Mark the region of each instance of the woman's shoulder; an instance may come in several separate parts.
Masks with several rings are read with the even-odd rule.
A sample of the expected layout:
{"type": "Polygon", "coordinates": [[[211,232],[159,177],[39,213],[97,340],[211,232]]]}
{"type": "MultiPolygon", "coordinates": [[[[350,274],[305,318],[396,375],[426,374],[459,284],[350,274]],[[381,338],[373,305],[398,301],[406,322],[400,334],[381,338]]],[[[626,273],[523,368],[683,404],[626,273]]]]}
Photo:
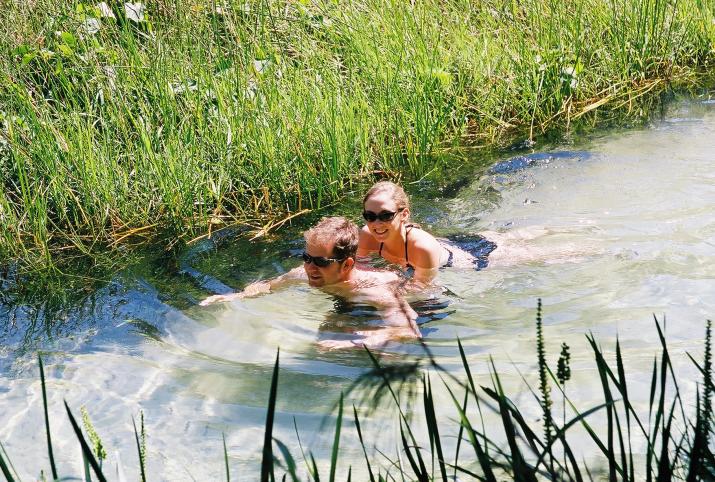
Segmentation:
{"type": "Polygon", "coordinates": [[[438,266],[441,258],[442,250],[442,246],[434,236],[420,228],[413,228],[409,234],[409,247],[410,263],[417,267],[432,268],[438,266]]]}
{"type": "Polygon", "coordinates": [[[408,234],[409,246],[417,251],[432,251],[439,250],[441,246],[438,240],[431,234],[420,227],[414,225],[408,234]]]}

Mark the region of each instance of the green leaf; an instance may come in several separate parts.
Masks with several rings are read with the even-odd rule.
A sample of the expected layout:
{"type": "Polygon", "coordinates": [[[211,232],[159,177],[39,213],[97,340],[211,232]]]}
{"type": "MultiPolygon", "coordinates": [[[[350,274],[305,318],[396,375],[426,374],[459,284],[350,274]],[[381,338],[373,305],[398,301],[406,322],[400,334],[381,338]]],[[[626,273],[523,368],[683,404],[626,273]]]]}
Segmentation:
{"type": "Polygon", "coordinates": [[[441,69],[436,69],[432,71],[432,77],[437,80],[442,88],[447,88],[451,85],[452,81],[452,75],[448,72],[441,69]]]}
{"type": "Polygon", "coordinates": [[[17,56],[25,55],[26,54],[32,51],[31,47],[25,44],[22,44],[13,50],[13,54],[17,56]]]}
{"type": "Polygon", "coordinates": [[[58,44],[57,48],[63,55],[68,56],[68,57],[73,55],[74,53],[73,49],[67,45],[63,44],[58,44]]]}
{"type": "Polygon", "coordinates": [[[32,62],[35,58],[37,56],[37,52],[31,52],[24,54],[22,57],[21,66],[25,66],[32,62]]]}
{"type": "Polygon", "coordinates": [[[77,40],[75,36],[71,33],[62,31],[60,34],[60,37],[63,43],[71,47],[76,47],[77,45],[77,40]]]}

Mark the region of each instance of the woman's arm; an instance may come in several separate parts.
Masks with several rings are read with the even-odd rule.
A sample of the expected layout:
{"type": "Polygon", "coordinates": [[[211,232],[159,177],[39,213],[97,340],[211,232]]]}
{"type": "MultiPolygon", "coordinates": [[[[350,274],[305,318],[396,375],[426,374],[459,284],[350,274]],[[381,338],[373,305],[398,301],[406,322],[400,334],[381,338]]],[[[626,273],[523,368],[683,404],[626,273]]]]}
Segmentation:
{"type": "Polygon", "coordinates": [[[419,288],[431,284],[436,277],[439,269],[444,247],[430,234],[422,231],[420,236],[415,238],[410,247],[410,257],[409,262],[414,268],[414,273],[412,279],[412,284],[419,288]]]}

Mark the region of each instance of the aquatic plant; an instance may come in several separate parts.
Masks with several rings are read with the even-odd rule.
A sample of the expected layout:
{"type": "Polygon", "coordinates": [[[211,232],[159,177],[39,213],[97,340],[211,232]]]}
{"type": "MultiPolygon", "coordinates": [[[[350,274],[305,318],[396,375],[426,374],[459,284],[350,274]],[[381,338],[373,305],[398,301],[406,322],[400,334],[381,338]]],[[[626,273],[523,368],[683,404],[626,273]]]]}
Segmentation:
{"type": "MultiPolygon", "coordinates": [[[[399,418],[400,445],[393,457],[381,452],[387,465],[370,458],[369,451],[371,442],[365,439],[357,405],[353,405],[353,422],[365,460],[366,477],[372,482],[403,479],[424,481],[439,480],[446,481],[461,476],[494,482],[505,478],[528,481],[543,480],[593,480],[593,470],[604,470],[609,480],[711,480],[715,475],[715,457],[710,448],[712,416],[711,398],[711,322],[707,322],[702,366],[690,357],[703,375],[702,392],[698,391],[694,416],[688,418],[668,350],[661,322],[654,319],[662,350],[655,358],[646,414],[635,406],[642,400],[633,400],[628,391],[620,344],[616,344],[615,367],[610,364],[592,335],[586,336],[593,353],[604,398],[603,403],[580,412],[566,396],[564,386],[569,377],[569,349],[564,343],[556,376],[545,364],[545,335],[541,324],[537,345],[537,361],[544,362],[545,372],[557,385],[574,415],[560,426],[551,418],[552,434],[539,436],[515,402],[506,395],[494,362],[490,360],[491,386],[477,385],[461,343],[457,342],[464,370],[464,378],[443,369],[425,344],[425,360],[420,364],[382,363],[376,355],[367,351],[374,367],[368,372],[389,396],[377,403],[393,405],[399,418]],[[565,434],[576,426],[586,431],[608,467],[579,461],[565,434]],[[458,416],[450,425],[438,420],[434,400],[433,373],[440,377],[458,416]],[[400,389],[400,378],[412,380],[421,392],[423,418],[409,417],[404,406],[411,391],[400,389]],[[634,436],[645,448],[641,466],[635,467],[632,446],[634,436]],[[501,426],[484,423],[483,406],[498,416],[501,426]],[[588,420],[597,414],[606,415],[605,433],[588,420]],[[453,459],[445,450],[454,433],[459,433],[453,459]],[[459,452],[462,444],[471,448],[471,454],[459,452]],[[557,456],[554,449],[560,446],[564,459],[557,456]],[[424,423],[426,431],[418,430],[417,423],[424,423]]],[[[279,357],[277,353],[269,392],[260,476],[261,481],[283,480],[302,481],[295,458],[286,444],[273,436],[276,405],[279,395],[279,357]]],[[[344,400],[342,394],[337,404],[327,480],[336,481],[339,466],[347,470],[347,480],[351,479],[356,461],[341,459],[344,400]]],[[[98,460],[65,401],[66,411],[85,458],[97,480],[105,480],[98,460]]],[[[313,453],[304,450],[296,425],[296,434],[308,480],[320,480],[322,475],[313,453]]],[[[145,480],[146,437],[142,413],[140,417],[140,430],[135,429],[141,479],[145,480]]],[[[7,453],[0,444],[0,469],[8,481],[18,480],[7,453]]],[[[51,467],[55,471],[49,421],[45,419],[51,467]]],[[[223,456],[226,480],[230,480],[227,447],[223,436],[223,456]]],[[[43,395],[46,391],[42,358],[38,357],[43,395]]],[[[370,378],[367,374],[352,390],[359,390],[370,378]]],[[[534,393],[535,398],[543,410],[543,397],[534,393]]],[[[88,429],[89,439],[93,440],[92,430],[88,429]]],[[[537,309],[537,320],[543,314],[537,309]]],[[[46,396],[42,404],[46,411],[46,396]]]]}
{"type": "Polygon", "coordinates": [[[552,413],[552,400],[551,402],[548,368],[544,343],[544,339],[542,319],[542,302],[539,298],[537,302],[536,325],[536,337],[537,359],[539,370],[539,391],[541,395],[540,405],[542,409],[544,429],[544,439],[548,447],[551,446],[553,439],[552,428],[553,430],[552,413]]]}
{"type": "MultiPolygon", "coordinates": [[[[92,423],[88,412],[85,406],[81,406],[80,411],[83,425],[91,444],[92,450],[98,461],[101,468],[104,459],[107,457],[106,451],[104,448],[103,444],[92,423]]],[[[85,466],[85,473],[88,474],[88,466],[85,466]]]]}
{"type": "Polygon", "coordinates": [[[138,432],[133,416],[132,419],[132,424],[134,432],[138,458],[141,480],[142,482],[146,482],[146,436],[144,422],[144,416],[143,411],[140,411],[140,428],[138,432]]]}

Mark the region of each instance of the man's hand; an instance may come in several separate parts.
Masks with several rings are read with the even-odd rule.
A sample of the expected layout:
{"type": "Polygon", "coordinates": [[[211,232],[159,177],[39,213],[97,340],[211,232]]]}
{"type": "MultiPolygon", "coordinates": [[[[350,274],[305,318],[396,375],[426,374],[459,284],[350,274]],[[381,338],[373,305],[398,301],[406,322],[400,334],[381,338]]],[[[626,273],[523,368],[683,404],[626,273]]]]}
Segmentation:
{"type": "Polygon", "coordinates": [[[221,295],[216,295],[210,296],[203,300],[198,304],[201,306],[207,306],[214,303],[225,302],[268,293],[271,291],[271,283],[266,281],[258,281],[250,284],[240,292],[236,293],[221,295]]]}
{"type": "Polygon", "coordinates": [[[374,330],[364,330],[354,332],[355,338],[344,340],[346,339],[337,340],[325,339],[318,342],[318,347],[329,350],[352,348],[359,348],[380,349],[391,343],[402,341],[407,341],[422,338],[417,328],[417,335],[412,327],[384,327],[374,330]]]}
{"type": "Polygon", "coordinates": [[[199,303],[200,306],[207,306],[214,303],[225,302],[233,300],[243,298],[242,293],[232,293],[230,294],[220,295],[216,295],[210,296],[206,298],[199,303]]]}

